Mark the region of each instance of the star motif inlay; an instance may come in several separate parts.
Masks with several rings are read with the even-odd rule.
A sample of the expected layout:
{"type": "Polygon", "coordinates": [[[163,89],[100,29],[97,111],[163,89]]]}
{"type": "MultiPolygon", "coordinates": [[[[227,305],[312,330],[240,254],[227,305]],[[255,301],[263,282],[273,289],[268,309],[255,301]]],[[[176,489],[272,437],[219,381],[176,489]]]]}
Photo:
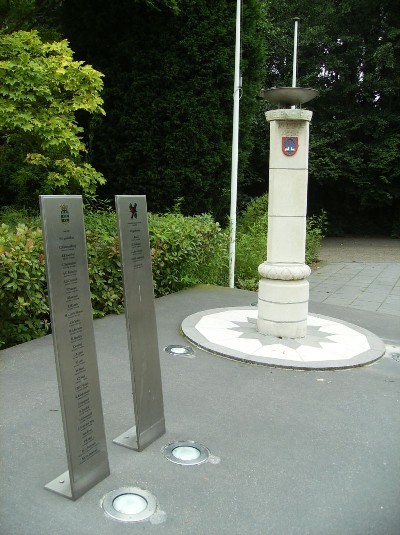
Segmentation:
{"type": "MultiPolygon", "coordinates": [[[[325,337],[321,340],[320,326],[307,326],[307,334],[305,338],[299,338],[295,339],[287,338],[280,338],[259,333],[256,326],[256,319],[252,317],[248,317],[246,322],[231,320],[237,326],[228,330],[239,331],[241,334],[239,338],[246,338],[257,339],[264,345],[273,343],[278,344],[282,344],[295,350],[304,345],[321,349],[320,341],[325,341],[325,337]]],[[[326,332],[326,336],[330,335],[326,332]]]]}

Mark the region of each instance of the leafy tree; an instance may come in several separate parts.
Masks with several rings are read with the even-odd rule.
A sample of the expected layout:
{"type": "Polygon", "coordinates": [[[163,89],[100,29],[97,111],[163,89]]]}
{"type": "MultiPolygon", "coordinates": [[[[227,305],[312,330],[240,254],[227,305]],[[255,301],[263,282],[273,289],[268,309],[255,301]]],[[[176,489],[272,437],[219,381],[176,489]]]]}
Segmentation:
{"type": "MultiPolygon", "coordinates": [[[[146,193],[151,211],[167,211],[178,199],[183,198],[182,209],[185,213],[213,212],[219,217],[226,214],[229,203],[233,94],[233,78],[235,31],[235,4],[226,0],[180,0],[178,12],[162,7],[158,10],[128,0],[112,3],[105,0],[69,0],[63,7],[64,30],[76,51],[105,73],[104,99],[107,116],[93,120],[90,126],[90,146],[92,161],[107,177],[107,186],[101,190],[108,196],[118,193],[146,193]]],[[[243,184],[248,177],[248,162],[254,139],[254,118],[258,105],[255,98],[261,86],[263,58],[262,36],[258,32],[261,4],[258,0],[247,0],[244,4],[243,54],[243,97],[241,103],[241,159],[240,177],[243,184]]]]}
{"type": "MultiPolygon", "coordinates": [[[[15,31],[22,30],[29,31],[33,29],[40,29],[41,35],[46,33],[49,38],[50,34],[54,37],[59,36],[58,31],[59,8],[66,0],[0,0],[0,22],[3,33],[11,33],[15,31]]],[[[162,6],[168,7],[173,12],[178,13],[180,0],[132,0],[132,2],[138,3],[142,3],[154,9],[158,9],[162,6]]]]}
{"type": "Polygon", "coordinates": [[[0,0],[0,19],[1,33],[5,34],[23,30],[28,31],[35,29],[40,29],[42,37],[46,34],[48,39],[54,39],[58,37],[55,26],[56,26],[57,11],[63,0],[0,0]]]}
{"type": "Polygon", "coordinates": [[[105,183],[104,177],[83,159],[86,149],[81,137],[83,129],[78,125],[76,113],[82,110],[91,113],[104,113],[100,93],[102,86],[102,75],[91,67],[73,59],[73,54],[66,41],[43,42],[36,30],[0,34],[0,130],[2,143],[0,147],[0,182],[3,192],[3,203],[18,202],[28,204],[32,202],[32,196],[39,193],[84,191],[93,194],[97,184],[105,183]]]}
{"type": "Polygon", "coordinates": [[[300,16],[299,67],[299,85],[319,89],[320,97],[306,106],[315,111],[312,126],[310,154],[310,207],[316,209],[322,207],[328,211],[333,232],[374,232],[378,231],[400,233],[400,175],[397,163],[400,138],[400,103],[397,97],[400,80],[400,4],[387,0],[375,3],[371,0],[326,0],[305,4],[297,0],[272,0],[269,4],[269,18],[271,30],[268,36],[268,66],[266,76],[266,86],[291,85],[293,29],[291,16],[300,16]]]}

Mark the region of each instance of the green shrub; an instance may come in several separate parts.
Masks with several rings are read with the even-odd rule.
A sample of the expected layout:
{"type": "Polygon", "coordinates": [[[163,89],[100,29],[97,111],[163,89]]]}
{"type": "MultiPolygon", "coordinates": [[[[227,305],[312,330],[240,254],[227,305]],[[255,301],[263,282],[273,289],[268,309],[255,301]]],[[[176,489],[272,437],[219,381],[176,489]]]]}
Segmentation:
{"type": "Polygon", "coordinates": [[[33,339],[48,333],[50,328],[49,317],[49,310],[47,302],[45,274],[42,234],[41,229],[28,227],[24,224],[18,224],[15,229],[5,224],[0,225],[0,346],[7,346],[33,339]]]}
{"type": "Polygon", "coordinates": [[[253,199],[247,204],[247,205],[244,211],[239,214],[237,225],[238,234],[245,234],[255,225],[259,225],[261,220],[261,225],[266,225],[262,232],[266,236],[268,220],[268,193],[261,196],[253,199]]]}
{"type": "MultiPolygon", "coordinates": [[[[266,260],[267,250],[268,214],[267,210],[268,198],[266,194],[251,201],[247,206],[243,213],[239,215],[237,226],[236,259],[235,279],[237,288],[255,291],[258,286],[258,266],[266,260]]],[[[320,215],[307,217],[306,247],[305,260],[308,264],[317,260],[319,254],[321,242],[326,231],[327,221],[326,213],[322,211],[320,215]]]]}
{"type": "Polygon", "coordinates": [[[216,283],[221,279],[221,275],[224,271],[224,262],[218,263],[225,250],[224,242],[225,238],[218,225],[211,216],[206,214],[199,216],[186,217],[176,213],[162,215],[150,214],[149,219],[149,229],[153,268],[154,287],[156,296],[162,296],[197,284],[211,282],[216,283]]]}
{"type": "Polygon", "coordinates": [[[247,206],[244,212],[238,217],[237,230],[236,257],[236,287],[248,290],[257,290],[258,282],[259,278],[258,273],[258,266],[266,259],[267,245],[268,218],[267,205],[268,201],[266,194],[251,201],[247,206]]]}
{"type": "Polygon", "coordinates": [[[86,238],[91,297],[94,318],[99,318],[111,313],[121,313],[123,310],[123,290],[121,269],[121,265],[119,255],[119,243],[116,228],[116,214],[110,210],[100,211],[97,212],[89,210],[85,215],[86,238]]]}
{"type": "MultiPolygon", "coordinates": [[[[6,347],[50,333],[50,321],[47,297],[42,233],[38,225],[38,217],[10,210],[2,214],[9,223],[0,225],[0,347],[6,347]]],[[[186,217],[177,212],[161,215],[149,214],[149,229],[155,296],[159,297],[198,284],[207,284],[227,285],[229,257],[229,228],[222,230],[210,215],[186,217]]],[[[123,291],[115,212],[105,209],[97,211],[87,208],[85,212],[86,237],[93,312],[95,318],[111,313],[120,313],[123,309],[123,291]]],[[[258,265],[265,260],[268,221],[267,198],[263,196],[251,202],[238,219],[236,251],[236,287],[256,291],[258,283],[258,265]]],[[[306,261],[311,262],[317,258],[327,216],[323,213],[308,219],[306,261]]]]}
{"type": "Polygon", "coordinates": [[[306,253],[305,258],[307,265],[318,260],[319,256],[322,238],[325,236],[327,228],[327,216],[325,211],[321,211],[320,215],[315,215],[307,218],[306,233],[306,253]]]}
{"type": "Polygon", "coordinates": [[[5,224],[11,227],[15,228],[18,224],[23,223],[28,227],[40,227],[40,215],[36,211],[32,212],[27,209],[19,209],[10,206],[0,208],[0,219],[1,223],[5,224]]]}
{"type": "MultiPolygon", "coordinates": [[[[42,336],[50,332],[50,318],[47,298],[42,231],[37,226],[38,218],[10,210],[4,215],[10,225],[2,224],[0,228],[0,301],[2,305],[0,315],[0,347],[6,347],[42,336]],[[21,219],[35,226],[15,223],[21,219]]],[[[186,217],[179,214],[154,215],[149,213],[149,230],[155,292],[157,297],[200,283],[221,283],[225,278],[224,268],[226,269],[224,234],[209,215],[186,217]]],[[[111,313],[120,313],[123,309],[123,291],[115,213],[110,210],[95,211],[88,209],[85,214],[86,239],[93,314],[95,318],[111,313]]]]}

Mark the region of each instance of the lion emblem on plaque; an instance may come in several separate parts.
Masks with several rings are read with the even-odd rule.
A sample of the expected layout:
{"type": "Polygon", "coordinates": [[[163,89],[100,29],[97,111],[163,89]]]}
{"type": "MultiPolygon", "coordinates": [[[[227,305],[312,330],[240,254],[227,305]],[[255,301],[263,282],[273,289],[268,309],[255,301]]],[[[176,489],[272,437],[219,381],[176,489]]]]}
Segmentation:
{"type": "Polygon", "coordinates": [[[134,204],[134,206],[131,202],[129,205],[129,210],[131,214],[131,219],[133,219],[133,218],[137,219],[138,215],[137,208],[137,203],[134,204]]]}

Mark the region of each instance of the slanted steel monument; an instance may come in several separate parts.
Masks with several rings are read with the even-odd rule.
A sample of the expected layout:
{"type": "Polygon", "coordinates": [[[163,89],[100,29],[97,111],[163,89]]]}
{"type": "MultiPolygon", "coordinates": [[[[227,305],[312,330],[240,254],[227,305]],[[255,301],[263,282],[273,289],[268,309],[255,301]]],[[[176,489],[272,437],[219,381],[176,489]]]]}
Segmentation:
{"type": "Polygon", "coordinates": [[[110,474],[106,443],[91,306],[82,200],[81,196],[63,196],[40,196],[40,204],[45,252],[50,309],[57,375],[68,467],[67,471],[46,485],[47,489],[74,500],[110,474]]]}
{"type": "Polygon", "coordinates": [[[135,425],[114,440],[117,444],[140,451],[165,433],[165,425],[162,386],[154,298],[151,257],[149,239],[146,196],[117,195],[115,199],[120,243],[120,254],[123,274],[125,309],[132,383],[135,425]]]}
{"type": "MultiPolygon", "coordinates": [[[[110,474],[106,443],[93,323],[86,248],[82,197],[77,195],[40,196],[40,204],[45,252],[48,288],[57,375],[68,467],[67,471],[46,485],[47,489],[74,500],[110,474]]],[[[124,287],[125,307],[134,407],[135,425],[114,440],[117,444],[140,451],[165,433],[164,411],[154,298],[146,200],[145,196],[116,196],[116,203],[124,287]]]]}

